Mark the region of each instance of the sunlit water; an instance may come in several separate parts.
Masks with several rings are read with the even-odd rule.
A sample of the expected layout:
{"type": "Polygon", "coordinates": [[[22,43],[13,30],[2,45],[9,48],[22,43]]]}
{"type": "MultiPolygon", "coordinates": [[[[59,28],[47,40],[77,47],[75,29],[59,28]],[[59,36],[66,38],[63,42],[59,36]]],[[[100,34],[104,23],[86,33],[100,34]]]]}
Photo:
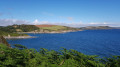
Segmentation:
{"type": "Polygon", "coordinates": [[[37,38],[23,39],[12,40],[8,40],[9,43],[12,44],[20,44],[24,45],[29,48],[34,48],[38,50],[41,48],[46,48],[50,50],[55,50],[57,51],[61,49],[61,47],[63,47],[69,49],[73,49],[88,55],[99,55],[105,57],[112,55],[120,55],[120,29],[116,29],[112,30],[90,30],[75,32],[66,33],[56,34],[29,34],[27,35],[33,36],[37,36],[37,38]]]}

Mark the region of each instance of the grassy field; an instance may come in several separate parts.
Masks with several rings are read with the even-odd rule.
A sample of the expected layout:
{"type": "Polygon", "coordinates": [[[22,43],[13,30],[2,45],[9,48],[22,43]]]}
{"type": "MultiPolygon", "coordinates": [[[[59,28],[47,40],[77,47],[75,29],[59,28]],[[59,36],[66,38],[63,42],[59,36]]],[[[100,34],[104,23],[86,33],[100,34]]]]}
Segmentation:
{"type": "Polygon", "coordinates": [[[67,27],[65,26],[53,25],[35,25],[41,29],[39,30],[43,29],[42,30],[54,31],[58,31],[71,30],[76,30],[76,28],[67,27]]]}
{"type": "Polygon", "coordinates": [[[57,26],[47,27],[40,27],[40,29],[48,30],[53,31],[63,30],[67,30],[67,27],[61,26],[59,26],[55,25],[57,26]]]}

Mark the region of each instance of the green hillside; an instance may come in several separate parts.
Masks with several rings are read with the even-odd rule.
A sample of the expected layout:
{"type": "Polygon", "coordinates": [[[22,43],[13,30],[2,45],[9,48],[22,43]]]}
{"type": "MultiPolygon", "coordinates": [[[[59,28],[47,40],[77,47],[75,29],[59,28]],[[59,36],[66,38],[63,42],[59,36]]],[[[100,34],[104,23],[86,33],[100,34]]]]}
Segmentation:
{"type": "Polygon", "coordinates": [[[37,29],[40,29],[33,25],[13,25],[11,26],[0,27],[0,35],[7,36],[7,35],[16,36],[28,36],[25,34],[19,34],[20,32],[24,32],[33,31],[37,29]]]}
{"type": "Polygon", "coordinates": [[[47,27],[38,27],[41,29],[51,31],[60,31],[73,30],[79,30],[76,28],[68,27],[64,26],[54,25],[55,26],[47,27]]]}
{"type": "Polygon", "coordinates": [[[86,27],[82,27],[79,29],[86,30],[91,30],[104,29],[116,29],[114,27],[104,26],[88,26],[86,27]]]}
{"type": "Polygon", "coordinates": [[[55,31],[57,32],[68,31],[68,30],[75,31],[80,29],[70,27],[55,25],[27,25],[21,24],[23,25],[14,25],[2,27],[0,27],[0,35],[7,36],[9,35],[14,36],[28,36],[25,34],[20,34],[18,33],[27,32],[33,32],[33,33],[37,31],[37,32],[41,32],[44,33],[42,32],[46,33],[52,32],[55,31]],[[46,31],[47,31],[48,32],[46,32],[46,31]]]}

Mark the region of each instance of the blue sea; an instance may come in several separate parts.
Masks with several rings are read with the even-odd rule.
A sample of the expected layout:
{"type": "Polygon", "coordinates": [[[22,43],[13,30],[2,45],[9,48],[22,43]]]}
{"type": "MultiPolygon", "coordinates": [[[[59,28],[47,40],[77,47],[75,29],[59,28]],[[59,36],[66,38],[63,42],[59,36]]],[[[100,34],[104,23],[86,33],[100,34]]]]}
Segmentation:
{"type": "Polygon", "coordinates": [[[110,30],[89,30],[74,32],[65,33],[53,34],[29,34],[27,35],[33,36],[37,36],[37,38],[23,39],[15,39],[9,40],[7,41],[11,44],[20,44],[24,45],[29,48],[33,48],[37,50],[39,50],[41,48],[45,48],[49,50],[55,50],[57,51],[61,49],[61,47],[63,47],[67,49],[73,49],[78,51],[87,55],[98,55],[102,57],[107,57],[111,55],[120,55],[120,29],[112,29],[110,30]]]}

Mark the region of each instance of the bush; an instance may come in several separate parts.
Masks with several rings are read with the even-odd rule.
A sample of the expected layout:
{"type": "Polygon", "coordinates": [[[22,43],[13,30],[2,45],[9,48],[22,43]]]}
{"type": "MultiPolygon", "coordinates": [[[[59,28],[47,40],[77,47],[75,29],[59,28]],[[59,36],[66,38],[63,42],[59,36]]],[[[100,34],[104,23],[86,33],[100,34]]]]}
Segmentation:
{"type": "MultiPolygon", "coordinates": [[[[99,56],[91,56],[85,55],[77,51],[73,50],[68,50],[64,48],[59,52],[57,52],[53,50],[48,51],[47,49],[43,48],[40,49],[40,51],[36,51],[35,49],[22,49],[22,50],[18,48],[10,48],[2,44],[0,44],[0,67],[120,67],[120,56],[115,56],[111,58],[102,59],[97,57],[99,56]]],[[[16,45],[19,46],[20,46],[21,49],[21,45],[16,45]]]]}

